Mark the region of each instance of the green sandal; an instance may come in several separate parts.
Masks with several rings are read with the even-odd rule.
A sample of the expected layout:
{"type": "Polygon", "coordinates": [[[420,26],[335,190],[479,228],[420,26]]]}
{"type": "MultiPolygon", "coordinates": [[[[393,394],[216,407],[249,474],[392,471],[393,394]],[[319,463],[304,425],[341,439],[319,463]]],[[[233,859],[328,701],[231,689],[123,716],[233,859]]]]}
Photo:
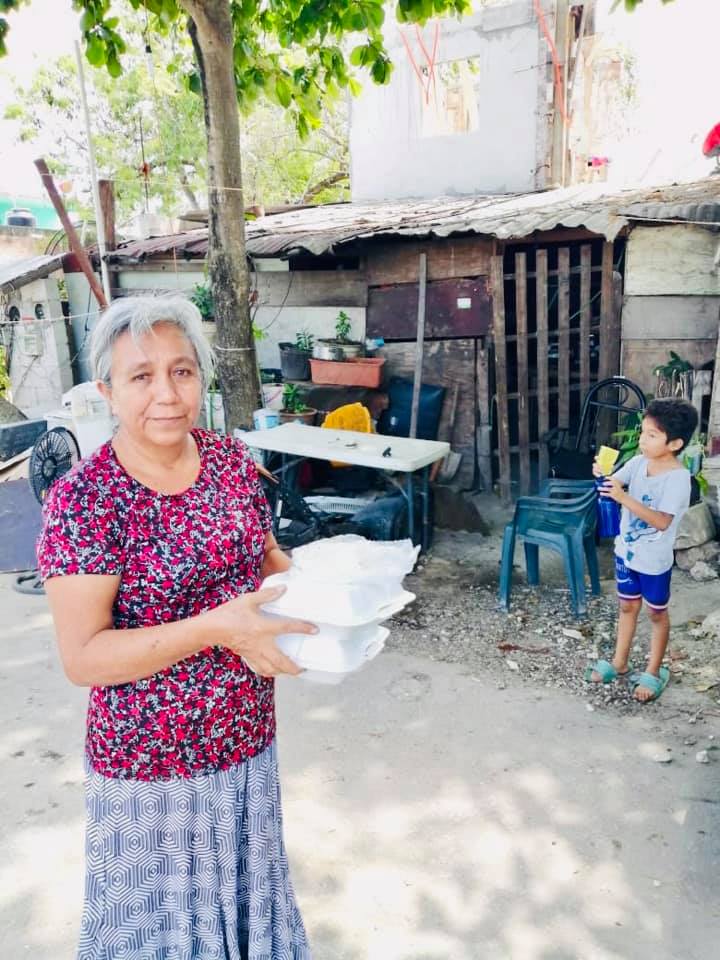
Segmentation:
{"type": "Polygon", "coordinates": [[[584,678],[586,682],[607,684],[612,682],[619,678],[624,678],[629,675],[629,670],[619,674],[613,664],[606,660],[600,659],[592,666],[588,666],[584,674],[584,678]],[[599,673],[601,680],[593,680],[592,675],[593,672],[599,673]]]}
{"type": "Polygon", "coordinates": [[[665,667],[661,667],[657,676],[647,672],[637,673],[632,674],[629,681],[633,694],[639,686],[644,687],[650,691],[652,696],[646,700],[637,702],[651,702],[658,699],[669,683],[670,675],[669,669],[665,667]]]}

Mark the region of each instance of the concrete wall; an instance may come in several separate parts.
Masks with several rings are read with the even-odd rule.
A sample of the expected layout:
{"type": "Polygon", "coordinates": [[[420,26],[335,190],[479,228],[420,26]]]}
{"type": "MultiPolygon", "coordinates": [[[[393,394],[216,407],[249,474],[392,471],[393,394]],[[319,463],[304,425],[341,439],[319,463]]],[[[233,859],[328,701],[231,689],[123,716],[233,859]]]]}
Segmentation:
{"type": "MultiPolygon", "coordinates": [[[[545,67],[547,52],[541,39],[531,0],[488,7],[461,21],[443,20],[437,58],[439,62],[478,57],[478,128],[475,132],[431,137],[422,135],[423,93],[404,46],[393,24],[388,40],[395,69],[389,86],[379,87],[367,79],[361,96],[351,102],[350,129],[352,200],[357,201],[478,193],[526,192],[544,186],[547,128],[545,67]]],[[[419,65],[424,58],[410,27],[403,28],[419,65]]],[[[431,25],[424,32],[426,47],[432,47],[433,35],[431,25]]],[[[554,7],[545,0],[545,8],[554,7]]]]}
{"type": "Polygon", "coordinates": [[[54,235],[54,231],[44,231],[36,228],[20,227],[15,227],[0,225],[0,263],[15,260],[19,260],[43,254],[50,238],[54,235]]]}
{"type": "Polygon", "coordinates": [[[57,281],[51,279],[35,281],[23,287],[13,301],[20,307],[22,319],[11,325],[4,325],[2,329],[3,339],[11,354],[10,374],[12,402],[30,418],[43,417],[46,412],[60,406],[63,393],[73,387],[68,325],[63,317],[57,281]],[[38,307],[42,307],[42,318],[38,318],[38,307]]]}
{"type": "Polygon", "coordinates": [[[717,234],[693,225],[663,225],[659,226],[639,226],[633,229],[628,240],[622,328],[622,368],[624,374],[650,392],[655,392],[654,366],[667,362],[671,350],[690,362],[697,369],[714,360],[720,321],[720,277],[714,261],[720,239],[717,234]]]}
{"type": "MultiPolygon", "coordinates": [[[[71,347],[76,360],[76,367],[78,374],[78,382],[84,382],[91,379],[91,371],[89,361],[89,341],[90,335],[99,315],[99,308],[86,277],[82,272],[65,272],[65,281],[69,304],[71,328],[71,347]]],[[[97,281],[101,284],[100,275],[96,274],[97,281]]]]}
{"type": "MultiPolygon", "coordinates": [[[[258,272],[261,276],[257,281],[259,304],[255,314],[255,325],[266,335],[256,343],[260,367],[280,368],[278,343],[284,341],[294,341],[297,331],[307,330],[317,338],[334,336],[335,321],[340,310],[345,310],[352,322],[351,337],[362,340],[365,336],[365,303],[367,299],[364,280],[357,281],[353,271],[338,271],[336,275],[326,271],[289,272],[284,261],[260,262],[261,266],[258,272]]],[[[174,272],[159,265],[155,270],[134,270],[130,268],[117,274],[117,283],[120,288],[135,293],[167,292],[175,289],[188,294],[196,283],[207,282],[201,264],[198,270],[174,272]]]]}

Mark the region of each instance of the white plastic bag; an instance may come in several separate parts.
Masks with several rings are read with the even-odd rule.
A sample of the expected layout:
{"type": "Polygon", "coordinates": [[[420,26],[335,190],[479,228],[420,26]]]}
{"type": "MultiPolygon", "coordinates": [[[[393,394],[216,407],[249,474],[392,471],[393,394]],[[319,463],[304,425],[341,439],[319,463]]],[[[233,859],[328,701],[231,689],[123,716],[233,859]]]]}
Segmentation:
{"type": "Polygon", "coordinates": [[[355,584],[379,578],[401,580],[413,570],[421,547],[413,545],[411,540],[389,541],[372,541],[360,536],[351,534],[316,541],[293,550],[293,567],[307,578],[328,583],[348,583],[355,584]]]}

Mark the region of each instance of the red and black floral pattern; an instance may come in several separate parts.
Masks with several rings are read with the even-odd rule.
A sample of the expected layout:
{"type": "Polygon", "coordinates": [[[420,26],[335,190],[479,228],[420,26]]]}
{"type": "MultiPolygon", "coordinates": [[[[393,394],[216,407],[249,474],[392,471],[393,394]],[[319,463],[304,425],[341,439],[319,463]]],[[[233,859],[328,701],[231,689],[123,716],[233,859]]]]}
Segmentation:
{"type": "MultiPolygon", "coordinates": [[[[54,485],[44,505],[44,527],[38,542],[39,569],[43,578],[83,574],[120,575],[113,611],[114,626],[117,630],[150,626],[192,617],[258,587],[266,534],[272,519],[252,460],[242,443],[197,429],[194,433],[202,464],[196,483],[179,495],[160,495],[136,481],[121,466],[108,442],[54,485]]],[[[273,682],[252,672],[242,659],[224,647],[210,647],[144,680],[119,685],[91,688],[87,722],[87,753],[93,769],[109,777],[151,780],[188,777],[223,769],[258,754],[272,741],[275,731],[273,682]]]]}

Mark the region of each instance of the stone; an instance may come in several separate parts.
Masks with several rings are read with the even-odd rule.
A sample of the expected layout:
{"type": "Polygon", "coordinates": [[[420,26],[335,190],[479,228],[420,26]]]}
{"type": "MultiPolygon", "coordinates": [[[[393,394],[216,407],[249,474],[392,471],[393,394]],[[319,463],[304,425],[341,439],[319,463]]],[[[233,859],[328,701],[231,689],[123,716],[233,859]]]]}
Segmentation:
{"type": "Polygon", "coordinates": [[[675,563],[681,569],[688,571],[699,561],[711,561],[720,557],[720,543],[716,540],[711,540],[701,545],[681,550],[676,550],[675,555],[675,563]]]}
{"type": "Polygon", "coordinates": [[[690,570],[689,573],[693,580],[700,582],[707,582],[718,578],[718,572],[705,561],[697,561],[690,570]]]}
{"type": "Polygon", "coordinates": [[[27,419],[26,415],[16,407],[4,398],[0,396],[0,424],[6,424],[22,422],[27,419]]]}
{"type": "Polygon", "coordinates": [[[697,752],[695,758],[698,763],[708,764],[710,762],[709,755],[707,750],[702,750],[697,752]]]}
{"type": "Polygon", "coordinates": [[[720,640],[720,608],[707,615],[700,626],[696,629],[699,636],[705,636],[720,640]]]}
{"type": "Polygon", "coordinates": [[[675,546],[678,551],[702,545],[716,537],[715,523],[706,502],[702,501],[689,508],[683,516],[678,529],[675,546]]]}

